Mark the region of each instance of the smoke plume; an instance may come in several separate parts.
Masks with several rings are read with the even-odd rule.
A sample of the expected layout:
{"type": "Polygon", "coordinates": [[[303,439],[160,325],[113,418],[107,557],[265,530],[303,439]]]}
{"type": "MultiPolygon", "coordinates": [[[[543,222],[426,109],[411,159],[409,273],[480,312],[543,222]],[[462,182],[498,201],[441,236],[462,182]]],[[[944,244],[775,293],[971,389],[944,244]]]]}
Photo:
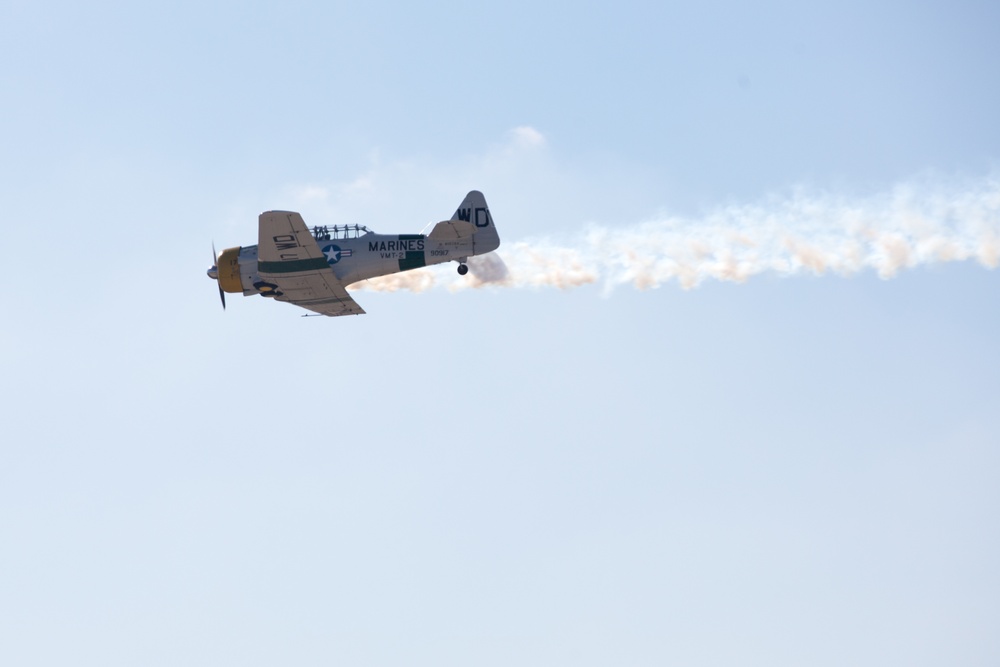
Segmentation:
{"type": "MultiPolygon", "coordinates": [[[[406,289],[419,292],[440,285],[455,290],[487,286],[571,288],[600,283],[606,291],[627,283],[638,289],[649,289],[673,282],[688,290],[709,279],[741,283],[764,272],[782,276],[832,273],[846,276],[871,269],[886,280],[904,269],[935,263],[971,260],[991,269],[1000,265],[1000,178],[993,177],[959,187],[901,185],[882,195],[852,200],[828,195],[794,195],[753,204],[721,207],[700,217],[664,216],[632,226],[591,225],[570,241],[561,243],[542,238],[504,243],[496,253],[469,259],[470,273],[463,278],[437,268],[422,269],[366,281],[353,287],[383,291],[406,289]]],[[[502,218],[498,229],[503,239],[502,218]]]]}

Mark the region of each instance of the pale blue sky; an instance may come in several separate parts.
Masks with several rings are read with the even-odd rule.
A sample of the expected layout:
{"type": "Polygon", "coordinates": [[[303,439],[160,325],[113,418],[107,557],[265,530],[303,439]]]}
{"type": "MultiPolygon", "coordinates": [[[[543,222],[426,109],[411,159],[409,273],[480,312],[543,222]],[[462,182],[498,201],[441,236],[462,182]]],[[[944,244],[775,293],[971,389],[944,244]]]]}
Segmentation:
{"type": "Polygon", "coordinates": [[[0,361],[0,663],[15,665],[610,665],[995,665],[1000,658],[1000,500],[999,273],[973,261],[922,265],[883,281],[872,269],[851,276],[763,273],[742,284],[709,280],[697,287],[530,289],[357,293],[364,317],[302,320],[292,307],[231,295],[225,313],[206,274],[212,248],[255,243],[257,213],[277,207],[301,211],[309,224],[363,223],[383,232],[413,232],[448,216],[470,188],[485,192],[507,253],[520,241],[573,247],[593,225],[632,240],[643,222],[679,215],[693,227],[724,206],[767,206],[800,195],[861,205],[901,185],[996,192],[1000,106],[1000,12],[992,3],[703,3],[666,6],[629,2],[400,5],[396,3],[50,3],[0,2],[0,189],[9,272],[0,361]]]}

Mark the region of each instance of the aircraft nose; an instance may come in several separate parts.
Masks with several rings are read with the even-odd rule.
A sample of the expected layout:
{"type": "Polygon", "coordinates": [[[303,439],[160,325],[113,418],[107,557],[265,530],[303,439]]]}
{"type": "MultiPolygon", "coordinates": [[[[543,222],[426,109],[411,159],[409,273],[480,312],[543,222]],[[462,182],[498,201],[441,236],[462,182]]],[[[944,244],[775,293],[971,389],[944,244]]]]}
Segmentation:
{"type": "Polygon", "coordinates": [[[208,277],[212,279],[218,279],[218,270],[217,266],[212,266],[207,272],[208,277]]]}

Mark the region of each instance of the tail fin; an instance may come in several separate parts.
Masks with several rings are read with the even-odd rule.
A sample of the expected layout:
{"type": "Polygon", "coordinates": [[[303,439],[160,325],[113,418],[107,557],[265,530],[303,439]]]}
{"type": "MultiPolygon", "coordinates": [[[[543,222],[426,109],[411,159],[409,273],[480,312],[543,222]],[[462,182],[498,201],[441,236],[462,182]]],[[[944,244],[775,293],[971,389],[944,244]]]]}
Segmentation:
{"type": "Polygon", "coordinates": [[[473,240],[474,244],[474,254],[478,255],[488,253],[500,246],[500,240],[484,196],[480,191],[474,191],[469,192],[452,217],[452,221],[464,221],[470,223],[474,226],[473,240]]]}

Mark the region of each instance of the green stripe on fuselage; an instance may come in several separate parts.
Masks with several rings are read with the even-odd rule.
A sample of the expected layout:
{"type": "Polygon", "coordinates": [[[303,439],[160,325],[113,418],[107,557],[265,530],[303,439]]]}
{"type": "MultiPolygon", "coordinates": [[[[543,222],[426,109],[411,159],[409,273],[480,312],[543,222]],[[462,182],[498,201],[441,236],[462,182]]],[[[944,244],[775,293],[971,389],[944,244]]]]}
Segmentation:
{"type": "Polygon", "coordinates": [[[424,251],[411,251],[406,253],[404,258],[399,260],[399,270],[404,271],[426,266],[424,251]]]}
{"type": "MultiPolygon", "coordinates": [[[[422,267],[426,265],[424,250],[408,249],[402,259],[399,259],[399,270],[404,271],[422,267]]],[[[427,237],[421,234],[399,234],[398,238],[400,242],[409,241],[419,241],[415,244],[411,243],[401,244],[401,250],[403,247],[414,248],[424,248],[423,240],[427,237]]]]}
{"type": "Polygon", "coordinates": [[[330,268],[325,258],[313,258],[311,259],[272,262],[262,261],[258,261],[258,272],[263,273],[274,274],[291,273],[316,270],[330,268]]]}

